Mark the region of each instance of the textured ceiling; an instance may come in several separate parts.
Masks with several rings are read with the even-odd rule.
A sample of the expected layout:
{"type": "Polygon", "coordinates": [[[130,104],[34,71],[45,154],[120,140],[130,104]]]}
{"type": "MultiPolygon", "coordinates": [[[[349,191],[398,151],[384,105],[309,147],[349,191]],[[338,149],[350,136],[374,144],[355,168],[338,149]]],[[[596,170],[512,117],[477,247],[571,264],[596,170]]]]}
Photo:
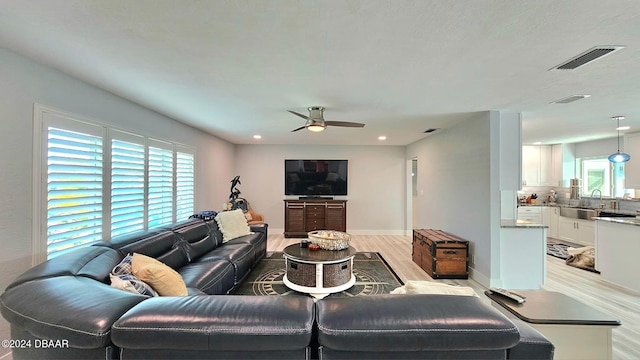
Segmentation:
{"type": "Polygon", "coordinates": [[[195,1],[191,0],[0,0],[0,47],[4,47],[156,111],[235,143],[302,144],[406,145],[428,135],[422,132],[429,128],[446,128],[478,111],[507,110],[523,113],[523,142],[574,142],[616,136],[614,115],[624,115],[632,131],[640,131],[640,0],[589,0],[483,1],[369,0],[195,1]],[[365,129],[331,127],[319,134],[289,131],[304,124],[304,120],[285,111],[291,109],[305,114],[307,106],[324,106],[326,120],[364,122],[365,129]],[[553,67],[597,45],[625,45],[625,49],[572,71],[548,71],[553,67]],[[562,105],[549,102],[576,94],[591,94],[590,98],[562,105]],[[384,143],[377,140],[379,134],[388,136],[384,143]],[[253,134],[262,134],[262,140],[253,140],[253,134]]]}

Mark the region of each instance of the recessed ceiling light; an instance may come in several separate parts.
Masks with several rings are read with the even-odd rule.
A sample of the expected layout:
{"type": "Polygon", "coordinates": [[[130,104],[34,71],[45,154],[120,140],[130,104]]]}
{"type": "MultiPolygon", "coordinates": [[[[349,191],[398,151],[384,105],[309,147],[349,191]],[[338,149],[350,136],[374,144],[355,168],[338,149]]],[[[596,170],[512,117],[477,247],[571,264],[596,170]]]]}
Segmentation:
{"type": "Polygon", "coordinates": [[[378,140],[381,140],[382,141],[387,139],[387,137],[383,135],[384,136],[380,136],[379,135],[378,140]]]}
{"type": "Polygon", "coordinates": [[[629,130],[630,128],[630,126],[621,126],[615,129],[618,131],[629,130]]]}
{"type": "Polygon", "coordinates": [[[540,141],[536,141],[538,142],[533,142],[533,145],[540,145],[543,143],[540,141]]]}
{"type": "Polygon", "coordinates": [[[256,139],[260,139],[263,137],[260,135],[253,135],[253,138],[256,139]]]}

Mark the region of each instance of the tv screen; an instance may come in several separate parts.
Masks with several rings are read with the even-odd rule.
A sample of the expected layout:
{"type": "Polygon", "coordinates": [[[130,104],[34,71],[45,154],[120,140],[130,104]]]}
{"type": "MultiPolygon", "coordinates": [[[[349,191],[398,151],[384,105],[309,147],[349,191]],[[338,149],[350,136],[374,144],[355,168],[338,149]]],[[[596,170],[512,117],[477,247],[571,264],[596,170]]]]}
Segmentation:
{"type": "Polygon", "coordinates": [[[285,195],[321,196],[326,195],[347,195],[348,160],[285,160],[285,195]]]}

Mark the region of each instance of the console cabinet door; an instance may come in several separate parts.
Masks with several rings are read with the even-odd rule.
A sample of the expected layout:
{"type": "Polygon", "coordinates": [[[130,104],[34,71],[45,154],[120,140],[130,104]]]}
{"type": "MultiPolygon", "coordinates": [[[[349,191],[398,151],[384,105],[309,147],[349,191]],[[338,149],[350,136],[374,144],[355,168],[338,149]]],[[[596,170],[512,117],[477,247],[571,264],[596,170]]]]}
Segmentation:
{"type": "Polygon", "coordinates": [[[294,233],[298,233],[302,234],[306,233],[305,230],[305,208],[304,203],[299,203],[285,202],[285,236],[290,235],[294,235],[294,233]]]}
{"type": "Polygon", "coordinates": [[[344,202],[339,203],[327,203],[326,212],[326,228],[330,230],[334,230],[346,232],[346,207],[344,202]]]}

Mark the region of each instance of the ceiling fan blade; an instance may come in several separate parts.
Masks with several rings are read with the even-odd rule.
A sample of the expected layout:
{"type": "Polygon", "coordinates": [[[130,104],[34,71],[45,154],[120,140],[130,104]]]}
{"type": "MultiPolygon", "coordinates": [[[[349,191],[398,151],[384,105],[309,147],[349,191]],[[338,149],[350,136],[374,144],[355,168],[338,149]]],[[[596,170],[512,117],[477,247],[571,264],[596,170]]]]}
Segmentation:
{"type": "Polygon", "coordinates": [[[287,110],[287,111],[304,119],[307,120],[309,119],[309,117],[305,115],[303,115],[299,113],[289,110],[287,110]]]}
{"type": "Polygon", "coordinates": [[[295,132],[306,128],[306,124],[305,126],[300,127],[291,131],[291,132],[295,132]]]}
{"type": "Polygon", "coordinates": [[[365,126],[365,124],[361,123],[352,122],[334,121],[325,121],[326,126],[331,126],[350,127],[354,127],[361,128],[365,126]]]}

